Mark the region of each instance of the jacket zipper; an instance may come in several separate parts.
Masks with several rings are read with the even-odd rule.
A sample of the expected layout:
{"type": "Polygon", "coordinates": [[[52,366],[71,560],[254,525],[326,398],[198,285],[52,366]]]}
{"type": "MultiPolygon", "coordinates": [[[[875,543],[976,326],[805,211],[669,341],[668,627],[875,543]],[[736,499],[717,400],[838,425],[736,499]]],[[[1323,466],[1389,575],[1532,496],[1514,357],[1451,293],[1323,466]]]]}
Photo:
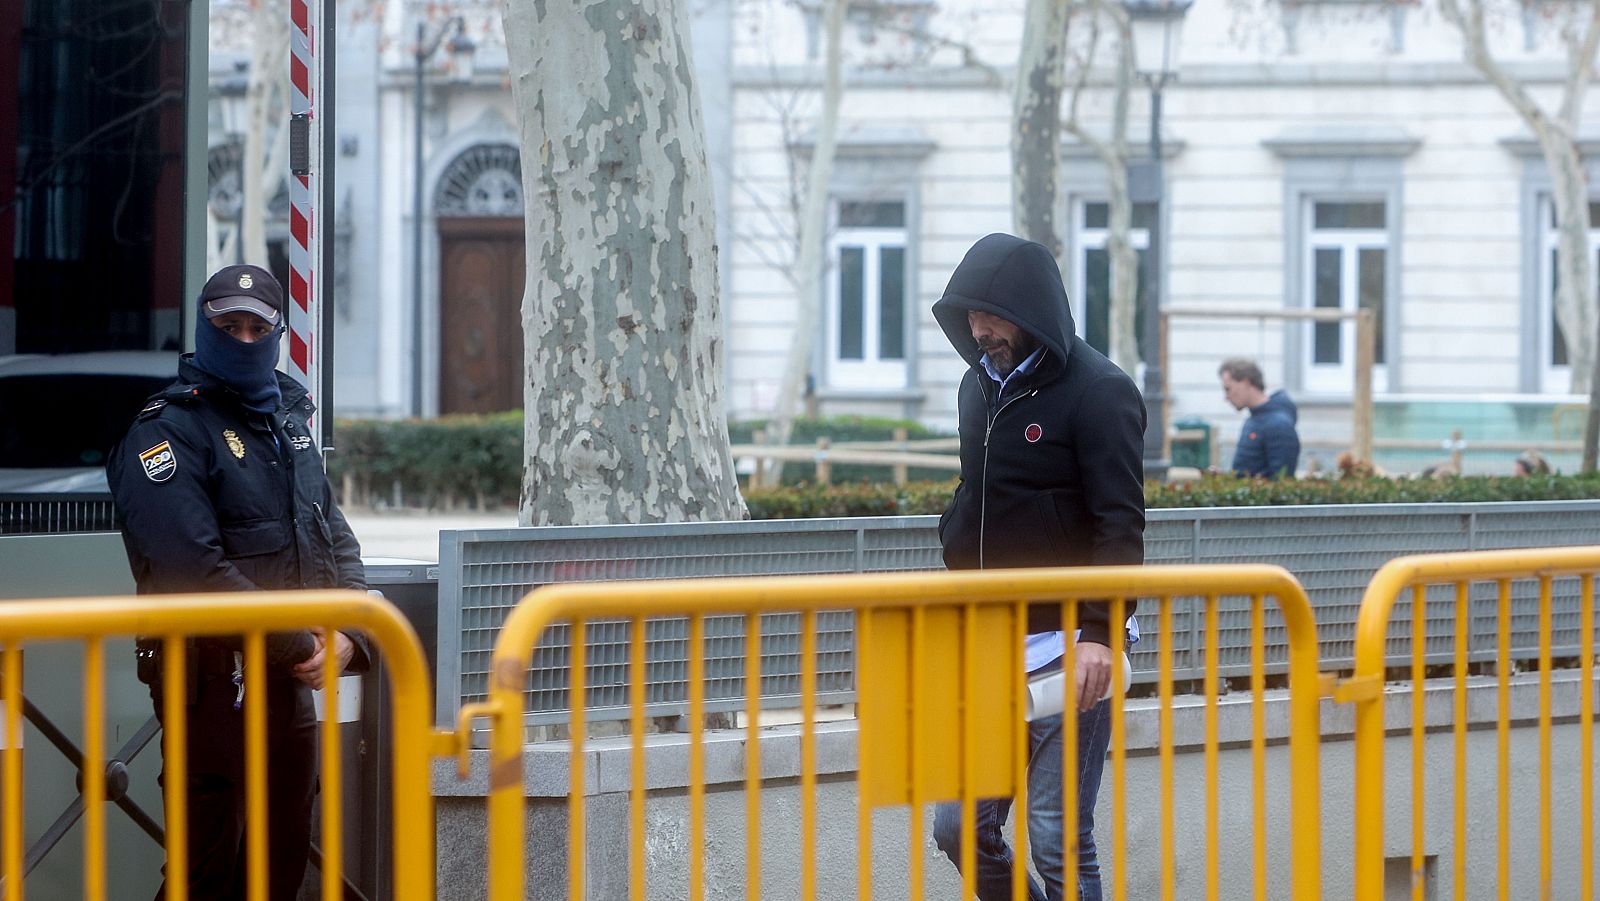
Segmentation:
{"type": "Polygon", "coordinates": [[[993,427],[1001,413],[1011,405],[1022,399],[1034,396],[1039,392],[1037,388],[1019,394],[1004,402],[988,419],[985,436],[980,498],[980,531],[979,554],[979,570],[984,569],[985,565],[987,480],[987,467],[989,456],[990,437],[993,427]]]}

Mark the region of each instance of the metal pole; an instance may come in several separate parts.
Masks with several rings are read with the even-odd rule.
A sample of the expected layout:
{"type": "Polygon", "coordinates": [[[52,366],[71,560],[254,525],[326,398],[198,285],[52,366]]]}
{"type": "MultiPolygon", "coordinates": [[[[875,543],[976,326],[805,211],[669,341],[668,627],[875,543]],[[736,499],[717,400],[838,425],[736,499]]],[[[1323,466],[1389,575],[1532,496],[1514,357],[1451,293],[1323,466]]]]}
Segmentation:
{"type": "Polygon", "coordinates": [[[319,119],[321,211],[318,263],[320,295],[319,309],[320,319],[316,348],[320,385],[317,389],[319,411],[321,418],[321,446],[325,467],[327,455],[334,451],[334,344],[335,262],[337,219],[335,192],[336,139],[334,129],[335,117],[336,59],[335,54],[337,13],[335,0],[326,0],[321,7],[323,21],[320,44],[320,96],[317,113],[319,119]]]}
{"type": "Polygon", "coordinates": [[[1149,238],[1145,261],[1145,315],[1143,325],[1144,395],[1147,411],[1147,424],[1144,440],[1144,475],[1146,479],[1164,480],[1170,463],[1164,457],[1165,435],[1165,404],[1161,356],[1162,232],[1161,226],[1165,204],[1165,188],[1160,125],[1162,108],[1161,95],[1165,75],[1151,76],[1151,117],[1150,146],[1152,172],[1156,186],[1157,200],[1148,230],[1149,238]]]}
{"type": "Polygon", "coordinates": [[[426,60],[424,53],[425,25],[419,21],[416,33],[413,114],[414,118],[412,208],[413,229],[412,252],[412,298],[411,411],[413,416],[420,418],[423,414],[422,391],[423,327],[422,294],[422,204],[423,164],[422,160],[424,67],[426,60]]]}

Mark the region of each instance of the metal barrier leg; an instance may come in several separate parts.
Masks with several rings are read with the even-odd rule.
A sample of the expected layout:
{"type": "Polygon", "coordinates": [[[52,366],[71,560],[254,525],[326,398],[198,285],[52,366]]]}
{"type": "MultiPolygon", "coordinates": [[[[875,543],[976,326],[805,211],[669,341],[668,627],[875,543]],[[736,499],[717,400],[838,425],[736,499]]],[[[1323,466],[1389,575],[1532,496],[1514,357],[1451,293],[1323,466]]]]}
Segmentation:
{"type": "MultiPolygon", "coordinates": [[[[370,901],[352,882],[347,875],[341,874],[342,888],[342,898],[346,901],[370,901]]],[[[319,871],[323,871],[324,859],[320,845],[313,841],[309,847],[309,860],[312,865],[316,866],[319,871]]]]}
{"type": "MultiPolygon", "coordinates": [[[[152,715],[138,731],[106,764],[107,799],[115,803],[134,823],[160,846],[164,844],[164,834],[159,825],[126,794],[127,781],[126,764],[137,756],[161,730],[157,719],[152,715]]],[[[85,812],[81,793],[27,851],[22,874],[28,875],[67,834],[85,812]]],[[[78,770],[80,792],[84,765],[83,754],[46,716],[24,697],[24,716],[78,770]]]]}

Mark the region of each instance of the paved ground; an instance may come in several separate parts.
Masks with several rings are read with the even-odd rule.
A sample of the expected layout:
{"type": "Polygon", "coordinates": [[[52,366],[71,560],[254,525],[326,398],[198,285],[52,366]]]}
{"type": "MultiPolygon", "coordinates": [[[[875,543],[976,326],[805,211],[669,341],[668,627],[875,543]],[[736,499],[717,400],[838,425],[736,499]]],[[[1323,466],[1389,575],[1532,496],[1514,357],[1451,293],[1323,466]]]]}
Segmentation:
{"type": "Polygon", "coordinates": [[[516,514],[510,511],[495,513],[430,513],[422,511],[394,511],[346,510],[346,515],[362,548],[363,557],[392,557],[437,562],[439,554],[439,530],[508,528],[516,526],[516,514]]]}

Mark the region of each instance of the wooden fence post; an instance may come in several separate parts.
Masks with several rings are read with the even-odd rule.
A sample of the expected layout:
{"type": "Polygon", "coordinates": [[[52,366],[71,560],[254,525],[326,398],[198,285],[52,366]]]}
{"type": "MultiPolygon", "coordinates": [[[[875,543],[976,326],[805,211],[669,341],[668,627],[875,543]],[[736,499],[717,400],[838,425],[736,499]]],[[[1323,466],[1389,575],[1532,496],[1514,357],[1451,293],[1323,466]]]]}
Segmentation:
{"type": "MultiPolygon", "coordinates": [[[[755,468],[748,484],[752,487],[765,487],[766,481],[766,471],[768,460],[765,456],[758,453],[755,459],[755,468]]],[[[764,430],[755,430],[752,436],[753,443],[759,446],[766,445],[767,436],[764,430]]]]}
{"type": "Polygon", "coordinates": [[[829,438],[820,436],[817,440],[817,452],[815,460],[815,480],[817,484],[825,486],[831,484],[831,465],[828,460],[828,449],[831,443],[829,438]]]}
{"type": "Polygon", "coordinates": [[[1376,327],[1374,312],[1370,309],[1360,309],[1356,318],[1356,349],[1354,394],[1352,408],[1352,455],[1359,461],[1371,464],[1373,451],[1373,372],[1376,354],[1376,327]]]}
{"type": "MultiPolygon", "coordinates": [[[[892,468],[894,485],[901,486],[905,485],[908,479],[908,467],[903,463],[897,463],[892,468]]],[[[898,450],[904,454],[908,449],[905,443],[908,439],[908,430],[904,427],[896,427],[893,433],[893,438],[899,445],[898,450]]]]}

